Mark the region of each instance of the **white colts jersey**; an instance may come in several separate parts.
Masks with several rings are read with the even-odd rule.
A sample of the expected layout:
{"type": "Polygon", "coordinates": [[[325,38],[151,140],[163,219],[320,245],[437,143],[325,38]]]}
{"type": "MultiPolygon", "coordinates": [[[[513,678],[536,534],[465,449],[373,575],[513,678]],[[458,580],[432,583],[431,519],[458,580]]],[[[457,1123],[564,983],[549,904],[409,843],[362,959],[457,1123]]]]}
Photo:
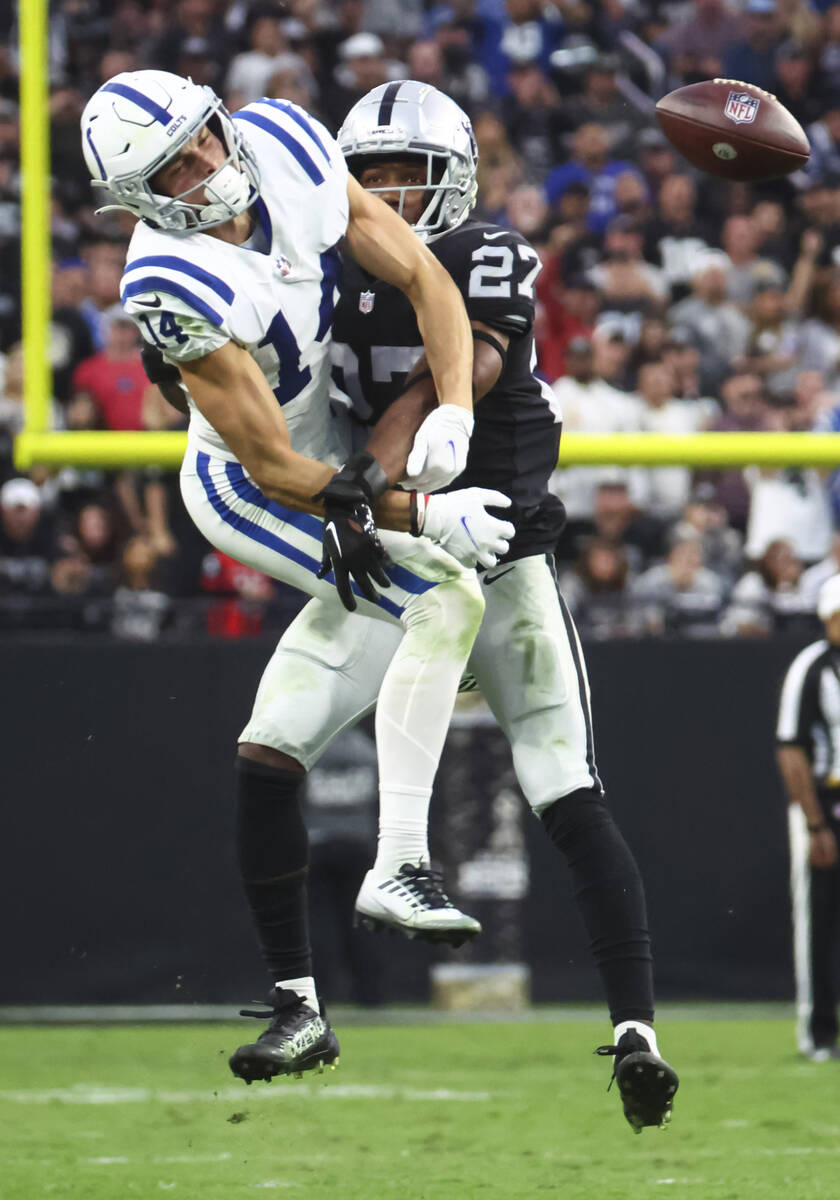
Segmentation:
{"type": "MultiPolygon", "coordinates": [[[[166,359],[174,363],[200,358],[231,340],[251,352],[282,407],[295,451],[337,466],[347,457],[329,409],[331,322],[339,270],[338,243],[348,223],[347,167],[334,139],[320,123],[289,101],[262,99],[233,114],[260,167],[260,195],[254,206],[259,228],[246,246],[236,246],[201,231],[179,236],[138,222],[131,240],[121,290],[122,306],[137,321],[145,340],[161,349],[166,359]]],[[[190,440],[195,449],[229,460],[236,458],[191,400],[190,440]]]]}

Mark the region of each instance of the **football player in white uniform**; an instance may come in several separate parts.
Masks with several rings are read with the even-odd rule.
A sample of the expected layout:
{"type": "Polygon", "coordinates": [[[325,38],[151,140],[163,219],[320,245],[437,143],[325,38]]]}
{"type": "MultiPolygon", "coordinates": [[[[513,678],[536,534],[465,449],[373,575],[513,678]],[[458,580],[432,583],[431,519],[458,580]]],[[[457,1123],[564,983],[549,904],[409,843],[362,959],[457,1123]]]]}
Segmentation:
{"type": "Polygon", "coordinates": [[[472,338],[461,298],[445,271],[398,217],[359,186],[326,128],[294,105],[278,100],[257,101],[231,117],[212,90],[166,72],[141,71],[116,75],[93,94],[82,115],[82,145],[94,185],[139,219],[128,250],[121,299],[148,342],[178,367],[187,390],[191,425],[180,481],[187,510],[208,540],[231,556],[315,596],[284,638],[297,666],[282,683],[293,688],[295,715],[281,737],[265,719],[275,699],[269,669],[239,746],[239,858],[245,889],[274,982],[270,1025],[258,1044],[238,1051],[230,1065],[248,1081],[335,1062],[339,1044],[319,1009],[311,970],[306,913],[307,842],[298,799],[307,759],[291,763],[284,746],[306,744],[310,728],[330,721],[317,690],[322,657],[339,673],[359,666],[371,628],[386,622],[397,630],[385,672],[379,671],[377,722],[381,811],[376,877],[410,909],[415,932],[458,941],[479,932],[479,924],[450,904],[429,865],[426,830],[431,787],[462,671],[480,622],[484,604],[472,566],[493,564],[514,530],[484,508],[509,504],[499,491],[478,489],[434,497],[388,489],[405,475],[406,452],[389,456],[389,432],[349,459],[330,411],[330,331],[341,238],[357,259],[402,290],[414,305],[441,405],[424,423],[415,454],[416,476],[426,489],[453,479],[465,461],[471,427],[472,338]],[[349,647],[332,634],[347,617],[342,601],[365,631],[349,647]],[[313,645],[319,648],[314,672],[307,658],[313,645]]]}
{"type": "MultiPolygon", "coordinates": [[[[553,551],[563,523],[563,509],[546,490],[557,461],[561,422],[550,390],[534,375],[533,331],[536,252],[517,232],[469,219],[469,206],[454,213],[447,205],[451,162],[467,157],[475,174],[469,120],[456,104],[434,88],[412,81],[397,81],[375,88],[350,111],[337,137],[354,174],[415,226],[461,289],[476,339],[473,378],[476,420],[463,483],[499,487],[515,501],[509,513],[517,531],[497,568],[479,573],[487,609],[467,667],[512,745],[514,765],[524,794],[573,873],[575,892],[604,984],[614,1028],[614,1044],[600,1049],[611,1055],[627,1118],[635,1130],[669,1121],[677,1074],[659,1055],[654,1029],[652,964],[642,881],[632,854],[612,819],[595,765],[588,682],[581,647],[554,578],[553,551]]],[[[357,261],[344,263],[332,348],[339,379],[364,422],[400,412],[406,429],[435,403],[434,382],[415,367],[424,350],[414,316],[395,289],[357,261]]],[[[391,630],[370,630],[348,617],[337,636],[349,657],[341,672],[313,640],[280,650],[265,677],[274,699],[263,712],[290,757],[308,766],[330,738],[374,704],[378,679],[393,649],[391,630]],[[290,738],[296,653],[308,655],[319,696],[325,697],[320,727],[307,728],[296,746],[290,738]],[[354,638],[360,646],[355,659],[350,650],[354,638]],[[364,654],[364,670],[352,667],[364,654]]],[[[355,906],[363,924],[392,925],[374,878],[366,877],[355,906]]]]}

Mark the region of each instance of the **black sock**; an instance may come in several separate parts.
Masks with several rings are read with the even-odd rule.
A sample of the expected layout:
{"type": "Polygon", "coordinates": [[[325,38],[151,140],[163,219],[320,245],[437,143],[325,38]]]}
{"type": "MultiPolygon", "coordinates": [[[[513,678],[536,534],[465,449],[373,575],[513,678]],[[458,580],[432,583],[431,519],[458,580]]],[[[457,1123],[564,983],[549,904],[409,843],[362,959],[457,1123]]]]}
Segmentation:
{"type": "Polygon", "coordinates": [[[265,961],[273,981],[311,976],[312,970],[308,915],[308,837],[301,810],[300,795],[305,773],[281,770],[238,756],[237,761],[238,802],[237,841],[240,873],[265,961]]]}
{"type": "Polygon", "coordinates": [[[594,959],[602,978],[613,1025],[628,1020],[652,1021],[654,1004],[652,958],[643,885],[634,857],[614,822],[599,791],[581,789],[556,801],[540,815],[553,843],[566,858],[572,873],[576,900],[587,930],[594,959]]]}

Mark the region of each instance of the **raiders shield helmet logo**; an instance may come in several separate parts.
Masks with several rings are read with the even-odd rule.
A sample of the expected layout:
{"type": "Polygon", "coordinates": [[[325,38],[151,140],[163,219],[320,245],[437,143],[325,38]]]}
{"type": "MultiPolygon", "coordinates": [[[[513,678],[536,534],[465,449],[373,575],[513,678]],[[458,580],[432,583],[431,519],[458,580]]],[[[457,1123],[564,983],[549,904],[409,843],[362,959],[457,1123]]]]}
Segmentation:
{"type": "Polygon", "coordinates": [[[746,92],[730,92],[724,108],[724,115],[736,123],[753,123],[756,118],[760,103],[759,99],[746,92]]]}
{"type": "Polygon", "coordinates": [[[359,311],[363,314],[368,314],[373,311],[375,296],[372,291],[364,291],[360,293],[359,302],[359,311]]]}

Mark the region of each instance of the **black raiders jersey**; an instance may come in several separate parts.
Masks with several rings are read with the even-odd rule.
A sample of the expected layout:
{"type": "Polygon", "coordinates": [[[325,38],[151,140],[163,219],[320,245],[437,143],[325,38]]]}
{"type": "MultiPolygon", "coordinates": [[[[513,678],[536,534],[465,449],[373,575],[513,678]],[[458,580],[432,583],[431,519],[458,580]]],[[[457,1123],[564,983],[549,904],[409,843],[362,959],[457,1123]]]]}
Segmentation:
{"type": "MultiPolygon", "coordinates": [[[[451,487],[495,487],[510,497],[514,507],[503,514],[515,524],[517,532],[505,561],[532,554],[553,552],[564,518],[561,502],[547,491],[547,481],[557,462],[561,429],[559,408],[550,388],[534,376],[534,285],[540,265],[537,253],[519,233],[474,220],[470,220],[433,241],[429,247],[460,288],[469,317],[506,333],[510,338],[505,364],[497,383],[477,404],[466,470],[451,487]]],[[[338,386],[350,397],[356,418],[372,425],[403,391],[406,375],[424,351],[413,308],[401,290],[373,278],[352,259],[345,256],[340,292],[333,323],[333,375],[338,386]]]]}

